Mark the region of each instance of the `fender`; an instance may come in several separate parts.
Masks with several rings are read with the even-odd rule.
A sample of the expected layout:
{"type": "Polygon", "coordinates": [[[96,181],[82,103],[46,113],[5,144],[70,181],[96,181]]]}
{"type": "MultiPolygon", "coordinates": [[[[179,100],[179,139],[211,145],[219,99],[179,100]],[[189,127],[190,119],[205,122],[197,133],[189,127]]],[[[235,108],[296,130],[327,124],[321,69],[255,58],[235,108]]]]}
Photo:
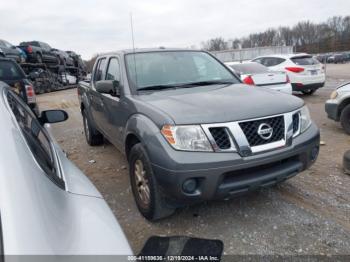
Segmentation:
{"type": "MultiPolygon", "coordinates": [[[[167,142],[160,132],[160,128],[148,117],[142,114],[133,114],[129,119],[126,125],[123,139],[124,149],[125,154],[125,148],[127,137],[131,134],[136,136],[147,151],[149,156],[152,163],[158,162],[159,158],[158,159],[159,154],[163,154],[166,150],[164,150],[164,146],[169,146],[167,142]]],[[[163,123],[166,124],[175,124],[173,123],[163,123]]]]}

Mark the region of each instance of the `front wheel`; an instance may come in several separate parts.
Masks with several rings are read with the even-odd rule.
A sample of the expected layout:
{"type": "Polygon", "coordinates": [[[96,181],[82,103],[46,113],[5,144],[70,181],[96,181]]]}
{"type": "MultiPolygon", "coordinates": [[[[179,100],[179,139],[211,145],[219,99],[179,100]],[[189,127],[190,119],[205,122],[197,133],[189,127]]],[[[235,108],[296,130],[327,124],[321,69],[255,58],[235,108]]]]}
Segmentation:
{"type": "Polygon", "coordinates": [[[100,145],[103,143],[103,136],[98,130],[93,127],[89,118],[85,110],[83,112],[83,121],[84,131],[87,143],[91,146],[95,146],[100,145]]]}
{"type": "Polygon", "coordinates": [[[165,200],[164,196],[160,190],[157,182],[153,173],[152,167],[148,156],[146,151],[140,143],[133,146],[129,154],[129,169],[130,179],[132,190],[137,207],[141,214],[148,220],[153,221],[169,216],[176,210],[167,204],[165,200]]]}
{"type": "Polygon", "coordinates": [[[350,105],[349,103],[342,111],[340,117],[340,121],[342,126],[346,133],[350,135],[350,105]]]}
{"type": "Polygon", "coordinates": [[[316,89],[312,89],[312,91],[310,88],[309,90],[305,90],[301,92],[305,95],[311,95],[315,93],[316,91],[316,89]]]}

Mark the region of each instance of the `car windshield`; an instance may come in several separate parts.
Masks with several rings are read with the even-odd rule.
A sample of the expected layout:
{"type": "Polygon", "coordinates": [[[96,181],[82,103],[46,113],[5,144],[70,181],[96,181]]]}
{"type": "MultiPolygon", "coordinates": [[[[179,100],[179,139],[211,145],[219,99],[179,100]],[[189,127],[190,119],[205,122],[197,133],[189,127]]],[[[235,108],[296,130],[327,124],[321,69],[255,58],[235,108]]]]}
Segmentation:
{"type": "Polygon", "coordinates": [[[297,65],[312,65],[319,64],[319,61],[311,56],[297,56],[299,57],[294,57],[290,59],[297,65]]]}
{"type": "Polygon", "coordinates": [[[244,64],[238,64],[230,65],[230,66],[236,73],[243,74],[256,74],[265,73],[269,72],[269,69],[266,67],[260,64],[256,63],[246,63],[244,64]]]}
{"type": "Polygon", "coordinates": [[[25,76],[23,72],[19,67],[18,65],[11,61],[0,61],[0,80],[17,80],[25,78],[25,76]]]}
{"type": "Polygon", "coordinates": [[[225,83],[239,83],[239,80],[225,67],[207,53],[198,51],[163,51],[159,52],[150,52],[131,54],[126,55],[126,63],[130,85],[134,87],[137,90],[145,89],[155,87],[170,87],[183,86],[187,85],[188,87],[192,84],[202,85],[225,83]]]}

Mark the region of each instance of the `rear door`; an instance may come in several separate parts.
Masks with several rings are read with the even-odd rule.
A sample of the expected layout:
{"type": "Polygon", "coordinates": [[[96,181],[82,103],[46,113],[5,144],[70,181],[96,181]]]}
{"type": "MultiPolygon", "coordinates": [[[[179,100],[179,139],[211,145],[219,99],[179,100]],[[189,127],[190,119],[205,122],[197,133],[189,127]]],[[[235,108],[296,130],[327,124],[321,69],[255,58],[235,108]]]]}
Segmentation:
{"type": "Polygon", "coordinates": [[[100,81],[104,80],[105,76],[107,58],[105,57],[101,57],[96,63],[96,68],[95,66],[93,77],[92,75],[91,87],[88,94],[91,104],[91,115],[93,119],[93,121],[98,129],[100,131],[105,135],[108,131],[105,118],[105,112],[103,100],[103,95],[96,90],[96,84],[100,81]]]}

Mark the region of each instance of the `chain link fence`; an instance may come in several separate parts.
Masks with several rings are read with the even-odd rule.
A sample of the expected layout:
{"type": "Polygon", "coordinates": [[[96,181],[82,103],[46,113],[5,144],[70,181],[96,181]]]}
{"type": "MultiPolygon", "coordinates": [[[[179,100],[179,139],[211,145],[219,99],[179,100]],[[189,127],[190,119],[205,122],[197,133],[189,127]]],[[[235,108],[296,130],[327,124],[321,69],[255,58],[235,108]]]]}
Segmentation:
{"type": "Polygon", "coordinates": [[[238,49],[232,50],[218,51],[214,51],[212,52],[217,58],[223,62],[231,62],[235,61],[239,62],[253,59],[259,56],[277,54],[288,54],[293,53],[293,46],[272,46],[270,47],[260,47],[252,48],[238,49]]]}

